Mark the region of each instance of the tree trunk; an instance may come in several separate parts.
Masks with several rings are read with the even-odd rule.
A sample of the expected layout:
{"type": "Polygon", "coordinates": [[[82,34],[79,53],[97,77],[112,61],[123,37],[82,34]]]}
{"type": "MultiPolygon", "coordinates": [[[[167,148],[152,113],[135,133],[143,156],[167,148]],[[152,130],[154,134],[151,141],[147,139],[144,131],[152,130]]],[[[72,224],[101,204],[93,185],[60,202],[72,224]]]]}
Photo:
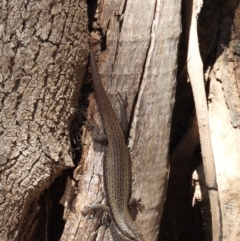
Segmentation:
{"type": "MultiPolygon", "coordinates": [[[[238,179],[240,168],[239,142],[240,138],[239,132],[240,108],[238,71],[239,13],[240,5],[235,1],[211,1],[205,0],[199,17],[198,26],[199,45],[203,64],[208,104],[211,139],[216,169],[221,213],[223,238],[218,240],[239,240],[239,190],[238,179]]],[[[186,120],[186,114],[192,116],[192,106],[190,92],[187,82],[188,77],[185,66],[186,62],[186,48],[189,37],[187,31],[189,28],[189,19],[186,18],[186,9],[189,1],[183,1],[183,35],[181,41],[179,55],[179,75],[176,96],[176,106],[173,114],[172,137],[173,154],[171,159],[169,184],[162,222],[161,229],[161,241],[172,239],[181,240],[212,240],[211,213],[205,180],[203,173],[200,153],[201,149],[198,146],[199,135],[196,133],[197,125],[195,119],[188,124],[186,120]],[[179,135],[183,135],[182,139],[177,145],[179,135]],[[193,180],[190,179],[194,171],[193,180]],[[199,190],[198,184],[202,189],[199,190]],[[187,129],[184,135],[184,129],[187,129]]]]}
{"type": "MultiPolygon", "coordinates": [[[[0,62],[1,114],[0,137],[0,240],[32,240],[36,241],[57,240],[120,240],[109,217],[103,213],[97,212],[87,216],[82,215],[85,206],[95,202],[105,203],[105,196],[103,187],[102,162],[107,146],[93,141],[91,132],[86,124],[80,129],[85,114],[87,123],[101,125],[94,97],[87,82],[82,91],[82,99],[79,98],[84,76],[88,80],[90,75],[85,76],[88,52],[87,20],[91,29],[91,42],[94,47],[102,81],[109,98],[126,134],[132,160],[133,184],[133,197],[140,199],[144,207],[142,212],[133,211],[133,216],[145,240],[162,240],[196,241],[212,240],[211,213],[208,193],[203,170],[197,118],[188,76],[187,59],[191,18],[187,13],[189,1],[166,1],[99,1],[97,6],[95,1],[88,1],[88,13],[85,1],[74,2],[44,1],[22,2],[10,1],[1,3],[0,42],[1,49],[0,62]],[[66,226],[51,233],[63,218],[66,226]],[[71,168],[74,164],[69,176],[63,170],[71,168]],[[177,82],[176,101],[173,111],[176,84],[177,82]],[[75,148],[82,145],[81,157],[79,157],[80,150],[75,148]],[[81,136],[70,137],[70,132],[81,136]],[[62,190],[66,181],[65,195],[62,190]],[[65,209],[63,214],[59,201],[65,209]],[[181,27],[181,19],[183,32],[180,39],[181,27]]],[[[239,187],[240,155],[238,150],[240,145],[240,128],[239,39],[240,34],[239,19],[240,7],[238,1],[219,1],[205,0],[197,21],[199,46],[202,61],[208,107],[211,139],[215,163],[222,219],[223,240],[238,240],[239,212],[239,187]]]]}
{"type": "Polygon", "coordinates": [[[222,12],[222,18],[216,52],[216,60],[209,75],[210,79],[210,91],[209,99],[210,121],[212,133],[212,140],[217,169],[223,224],[223,240],[239,240],[239,231],[240,221],[239,217],[240,209],[240,191],[239,187],[240,177],[240,154],[239,150],[240,144],[240,91],[239,62],[240,24],[240,7],[239,2],[231,1],[223,2],[220,5],[222,12]]]}
{"type": "MultiPolygon", "coordinates": [[[[127,1],[123,7],[119,1],[106,1],[98,6],[94,31],[91,36],[91,43],[100,50],[99,41],[102,45],[102,52],[97,56],[99,61],[99,71],[107,93],[120,120],[127,119],[128,127],[128,143],[132,159],[133,183],[133,196],[137,199],[141,198],[141,202],[144,206],[142,213],[137,213],[136,222],[146,240],[157,240],[165,197],[168,175],[168,151],[172,109],[174,103],[178,41],[181,32],[180,17],[181,6],[179,1],[127,1]],[[119,109],[120,103],[116,100],[119,95],[126,109],[125,118],[119,109]]],[[[92,141],[90,132],[84,128],[82,139],[83,147],[83,154],[79,165],[74,172],[74,177],[77,181],[78,191],[72,208],[68,215],[64,231],[61,240],[105,240],[119,240],[117,234],[99,212],[87,217],[82,216],[81,212],[85,206],[95,202],[104,203],[104,198],[102,174],[102,161],[106,148],[100,144],[92,141]]],[[[94,100],[91,96],[87,117],[90,122],[99,123],[94,100]]]]}
{"type": "Polygon", "coordinates": [[[73,166],[69,134],[71,123],[76,113],[79,90],[85,73],[85,67],[88,54],[87,17],[86,4],[82,1],[69,2],[53,1],[22,1],[10,0],[1,2],[0,44],[1,48],[0,63],[1,102],[0,143],[1,194],[0,199],[0,240],[33,240],[32,236],[38,221],[39,206],[36,202],[43,192],[63,170],[73,166]]]}

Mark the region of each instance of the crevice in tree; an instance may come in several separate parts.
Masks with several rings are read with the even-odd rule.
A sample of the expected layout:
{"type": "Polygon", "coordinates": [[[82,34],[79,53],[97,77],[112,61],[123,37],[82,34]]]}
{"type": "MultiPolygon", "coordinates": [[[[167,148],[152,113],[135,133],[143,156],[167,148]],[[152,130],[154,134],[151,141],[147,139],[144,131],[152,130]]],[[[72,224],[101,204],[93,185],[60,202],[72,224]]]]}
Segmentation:
{"type": "Polygon", "coordinates": [[[124,14],[126,10],[127,2],[127,0],[125,0],[123,4],[122,11],[123,12],[120,12],[118,17],[119,23],[119,31],[120,33],[123,25],[124,18],[124,14]]]}
{"type": "MultiPolygon", "coordinates": [[[[93,90],[92,89],[92,85],[88,84],[82,85],[82,89],[80,95],[81,97],[78,102],[78,111],[72,123],[70,132],[73,158],[73,161],[76,167],[78,165],[81,155],[82,148],[81,147],[82,145],[81,140],[82,130],[82,126],[86,121],[86,112],[89,104],[88,102],[88,98],[90,94],[93,90]]],[[[90,78],[87,73],[85,80],[90,78]]]]}
{"type": "Polygon", "coordinates": [[[105,51],[107,47],[107,43],[106,45],[107,41],[107,36],[105,35],[103,35],[103,33],[101,29],[99,30],[100,32],[100,36],[102,36],[101,47],[101,51],[105,51]]]}
{"type": "Polygon", "coordinates": [[[68,176],[70,176],[73,170],[71,169],[63,172],[63,174],[57,177],[48,189],[46,189],[39,199],[31,204],[30,205],[29,209],[24,222],[24,228],[19,236],[22,237],[18,240],[31,241],[58,241],[62,234],[64,227],[65,221],[63,220],[63,216],[64,208],[59,202],[64,193],[66,181],[68,176]]]}
{"type": "Polygon", "coordinates": [[[96,19],[95,16],[94,16],[96,12],[97,6],[98,6],[97,1],[92,1],[88,0],[87,2],[88,10],[88,17],[89,21],[88,26],[89,33],[95,32],[96,34],[98,31],[98,35],[101,36],[101,41],[96,41],[101,44],[101,51],[105,51],[106,50],[106,46],[107,38],[106,34],[103,34],[103,32],[97,21],[97,17],[96,19]]]}
{"type": "MultiPolygon", "coordinates": [[[[194,128],[194,123],[195,113],[191,87],[188,78],[186,66],[187,54],[187,43],[189,38],[188,34],[189,20],[185,11],[187,1],[183,1],[182,10],[182,35],[180,41],[178,59],[178,74],[176,96],[176,100],[172,120],[170,147],[171,158],[170,165],[170,172],[168,189],[161,223],[159,240],[163,241],[168,240],[197,240],[202,241],[207,240],[211,240],[211,220],[209,198],[207,194],[205,181],[203,175],[199,170],[202,164],[201,157],[201,151],[198,144],[199,140],[197,136],[198,128],[194,128]],[[192,184],[192,173],[196,169],[202,183],[200,184],[202,196],[202,202],[196,203],[193,207],[191,202],[194,194],[194,190],[192,184]],[[184,136],[186,136],[189,131],[192,132],[192,137],[186,141],[184,151],[177,153],[177,156],[173,156],[176,149],[180,144],[179,140],[184,140],[184,136]],[[185,154],[189,151],[188,158],[184,158],[185,154]],[[194,135],[195,145],[191,142],[194,135]]],[[[204,1],[204,3],[198,23],[199,40],[199,44],[205,70],[213,62],[212,59],[216,59],[216,39],[219,29],[218,25],[221,14],[218,1],[204,1]]],[[[209,90],[209,84],[207,81],[206,87],[207,94],[209,90]]]]}
{"type": "Polygon", "coordinates": [[[141,73],[137,91],[133,102],[133,107],[131,113],[129,122],[129,126],[127,136],[129,136],[130,128],[131,125],[133,121],[134,116],[136,116],[136,113],[135,113],[138,100],[142,83],[145,72],[146,71],[148,70],[148,65],[147,67],[149,61],[152,57],[152,49],[154,44],[155,38],[155,32],[154,34],[155,28],[153,25],[157,23],[155,23],[157,17],[156,14],[158,11],[157,7],[159,7],[157,1],[155,4],[155,13],[153,16],[152,23],[154,23],[151,27],[151,35],[149,40],[148,47],[146,53],[145,60],[143,64],[142,71],[141,73]]]}
{"type": "Polygon", "coordinates": [[[30,236],[28,236],[23,240],[45,241],[49,240],[54,241],[58,241],[60,238],[64,228],[65,223],[63,219],[63,214],[64,208],[59,202],[64,193],[67,177],[73,170],[64,171],[64,172],[61,176],[57,177],[48,189],[42,195],[37,203],[38,207],[38,212],[35,217],[34,221],[36,224],[35,230],[30,239],[26,239],[30,236]]]}
{"type": "Polygon", "coordinates": [[[88,25],[89,32],[91,30],[93,25],[94,19],[94,15],[96,11],[97,7],[97,0],[87,0],[87,4],[88,8],[87,9],[89,22],[88,25]]]}

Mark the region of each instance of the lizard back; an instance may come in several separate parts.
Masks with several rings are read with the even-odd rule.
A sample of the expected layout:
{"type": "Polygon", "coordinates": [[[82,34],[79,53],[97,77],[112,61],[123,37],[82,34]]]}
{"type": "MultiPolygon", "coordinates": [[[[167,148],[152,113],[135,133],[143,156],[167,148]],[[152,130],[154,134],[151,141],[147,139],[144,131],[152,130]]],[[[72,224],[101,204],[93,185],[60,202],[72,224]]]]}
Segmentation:
{"type": "Polygon", "coordinates": [[[96,101],[101,118],[108,140],[108,150],[104,157],[103,170],[104,187],[108,206],[110,207],[110,215],[115,225],[121,236],[130,240],[137,240],[142,241],[143,239],[141,234],[139,231],[137,226],[132,219],[129,212],[128,207],[129,200],[131,196],[131,187],[132,183],[131,170],[131,160],[129,151],[125,141],[124,135],[117,117],[111,105],[103,86],[98,72],[97,65],[94,55],[90,48],[90,62],[96,101]]]}

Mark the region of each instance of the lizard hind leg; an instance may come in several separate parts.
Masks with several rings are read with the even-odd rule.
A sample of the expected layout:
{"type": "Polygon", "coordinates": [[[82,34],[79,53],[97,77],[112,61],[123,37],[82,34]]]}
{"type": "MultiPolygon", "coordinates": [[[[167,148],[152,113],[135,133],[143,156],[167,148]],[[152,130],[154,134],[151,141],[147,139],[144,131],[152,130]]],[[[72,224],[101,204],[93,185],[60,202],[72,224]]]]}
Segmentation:
{"type": "Polygon", "coordinates": [[[95,122],[94,124],[93,118],[92,118],[88,116],[87,117],[87,113],[85,113],[86,122],[85,120],[84,125],[85,126],[87,130],[91,131],[91,134],[93,141],[98,142],[104,144],[102,145],[108,144],[108,139],[103,127],[102,125],[98,126],[95,122]]]}
{"type": "Polygon", "coordinates": [[[144,207],[145,206],[141,203],[141,199],[139,199],[141,198],[137,199],[133,197],[132,196],[129,200],[129,208],[131,215],[133,218],[134,219],[135,219],[138,212],[142,213],[141,212],[143,211],[144,207]]]}
{"type": "Polygon", "coordinates": [[[143,212],[144,206],[141,202],[141,198],[137,199],[133,197],[131,197],[129,201],[129,206],[132,210],[132,208],[136,208],[137,210],[141,212],[142,210],[143,212]]]}
{"type": "Polygon", "coordinates": [[[103,204],[96,203],[94,204],[90,204],[92,205],[85,206],[81,213],[82,213],[83,216],[85,216],[89,214],[97,211],[100,210],[104,212],[107,212],[108,214],[110,213],[110,209],[107,205],[103,204]]]}
{"type": "Polygon", "coordinates": [[[88,121],[85,123],[85,127],[89,130],[91,131],[92,139],[96,142],[104,144],[107,144],[108,143],[108,139],[106,133],[102,132],[100,132],[100,130],[96,124],[92,124],[92,123],[88,121]]]}

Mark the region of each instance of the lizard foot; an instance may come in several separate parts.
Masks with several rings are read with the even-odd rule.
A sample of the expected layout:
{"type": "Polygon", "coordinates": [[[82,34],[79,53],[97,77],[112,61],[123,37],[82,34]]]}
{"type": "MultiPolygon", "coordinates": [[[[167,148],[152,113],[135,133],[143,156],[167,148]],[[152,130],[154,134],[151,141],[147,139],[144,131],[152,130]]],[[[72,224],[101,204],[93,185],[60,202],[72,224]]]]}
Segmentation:
{"type": "Polygon", "coordinates": [[[109,213],[110,210],[108,206],[103,204],[91,204],[93,205],[86,206],[85,205],[84,210],[81,211],[82,215],[86,216],[86,215],[90,214],[99,210],[109,213]]]}
{"type": "Polygon", "coordinates": [[[142,212],[144,208],[144,206],[141,202],[141,198],[138,199],[131,197],[129,201],[129,207],[131,208],[135,208],[140,212],[142,212]]]}

